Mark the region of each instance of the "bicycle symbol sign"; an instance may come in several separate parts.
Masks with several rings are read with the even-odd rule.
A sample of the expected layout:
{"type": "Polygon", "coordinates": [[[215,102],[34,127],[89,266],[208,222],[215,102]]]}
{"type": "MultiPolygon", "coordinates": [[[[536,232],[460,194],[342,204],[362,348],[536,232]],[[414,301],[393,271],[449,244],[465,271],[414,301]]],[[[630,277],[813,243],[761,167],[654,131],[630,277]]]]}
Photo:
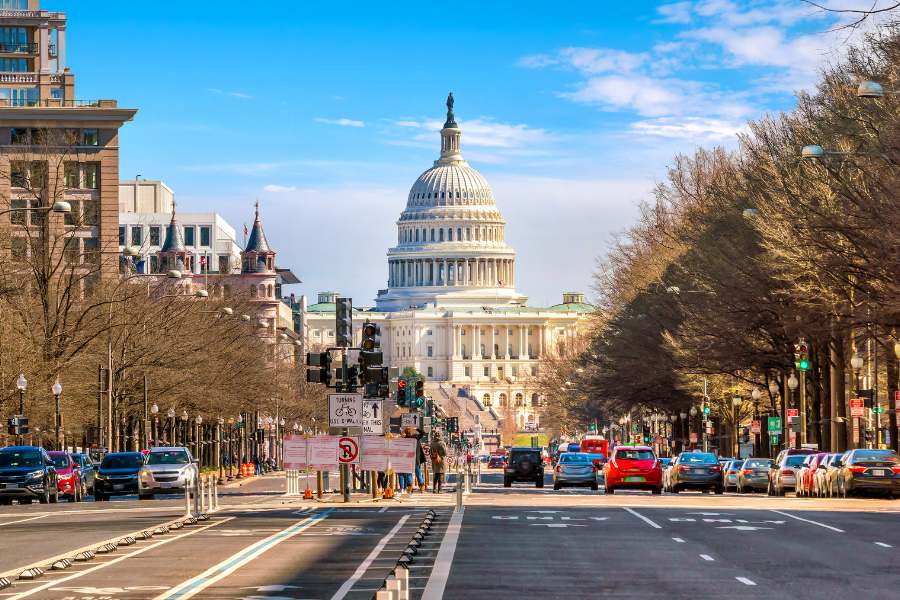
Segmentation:
{"type": "Polygon", "coordinates": [[[362,394],[342,394],[329,394],[329,425],[332,427],[362,427],[362,394]]]}

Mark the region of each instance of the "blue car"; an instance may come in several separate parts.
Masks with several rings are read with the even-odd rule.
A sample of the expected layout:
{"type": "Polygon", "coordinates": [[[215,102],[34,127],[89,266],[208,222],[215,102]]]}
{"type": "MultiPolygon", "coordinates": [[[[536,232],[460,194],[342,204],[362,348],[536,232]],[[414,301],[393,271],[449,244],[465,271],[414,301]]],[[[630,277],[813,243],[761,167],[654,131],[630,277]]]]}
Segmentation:
{"type": "Polygon", "coordinates": [[[53,461],[43,448],[30,446],[12,446],[0,449],[0,504],[9,505],[14,499],[23,504],[30,504],[35,499],[44,504],[58,502],[58,480],[53,461]]]}
{"type": "Polygon", "coordinates": [[[108,500],[110,496],[136,494],[138,493],[138,474],[145,461],[144,455],[139,452],[118,452],[106,454],[94,478],[94,495],[95,501],[101,501],[108,500]]]}

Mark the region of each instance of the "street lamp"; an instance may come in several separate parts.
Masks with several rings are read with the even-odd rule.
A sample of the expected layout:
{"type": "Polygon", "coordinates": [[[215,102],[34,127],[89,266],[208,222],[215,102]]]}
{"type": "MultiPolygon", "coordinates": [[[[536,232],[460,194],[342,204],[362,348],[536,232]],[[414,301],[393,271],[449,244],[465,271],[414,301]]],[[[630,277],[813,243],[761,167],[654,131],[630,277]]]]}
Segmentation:
{"type": "Polygon", "coordinates": [[[792,372],[789,377],[787,383],[789,388],[793,393],[798,388],[799,382],[796,376],[792,372]]]}
{"type": "Polygon", "coordinates": [[[196,424],[194,439],[194,456],[202,465],[202,456],[203,452],[202,447],[202,428],[201,428],[203,420],[202,416],[198,414],[194,420],[196,424]]]}
{"type": "Polygon", "coordinates": [[[55,442],[57,450],[62,450],[63,446],[60,439],[61,420],[60,397],[63,388],[57,376],[55,383],[51,385],[51,390],[55,397],[55,442]]]}
{"type": "Polygon", "coordinates": [[[167,415],[169,423],[169,438],[168,442],[170,446],[175,446],[175,420],[176,414],[174,408],[170,408],[167,412],[167,415]]]}
{"type": "MultiPolygon", "coordinates": [[[[24,417],[24,396],[28,383],[24,373],[20,373],[16,381],[16,386],[19,392],[19,415],[24,417]]],[[[16,441],[17,445],[21,445],[21,435],[16,435],[16,441]]]]}
{"type": "Polygon", "coordinates": [[[221,451],[222,431],[225,421],[224,417],[220,416],[217,419],[215,431],[215,437],[216,467],[218,475],[218,479],[217,483],[222,484],[225,482],[221,451]]]}
{"type": "Polygon", "coordinates": [[[733,414],[734,451],[735,450],[734,456],[737,457],[740,455],[739,428],[740,408],[743,402],[742,396],[735,396],[732,398],[733,414]]]}
{"type": "Polygon", "coordinates": [[[159,406],[154,402],[150,408],[150,412],[153,416],[151,436],[152,436],[151,445],[152,446],[158,443],[157,439],[158,437],[158,419],[157,415],[159,411],[159,406]]]}

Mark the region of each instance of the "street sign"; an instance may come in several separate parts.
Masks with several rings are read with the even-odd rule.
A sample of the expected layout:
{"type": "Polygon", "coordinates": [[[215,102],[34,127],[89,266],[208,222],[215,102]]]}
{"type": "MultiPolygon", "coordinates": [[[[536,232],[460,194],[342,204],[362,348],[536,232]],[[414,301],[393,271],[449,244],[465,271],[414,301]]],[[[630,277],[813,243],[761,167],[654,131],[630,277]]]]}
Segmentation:
{"type": "Polygon", "coordinates": [[[758,420],[753,420],[751,424],[751,432],[755,434],[757,434],[761,433],[761,421],[757,419],[758,420]]]}
{"type": "Polygon", "coordinates": [[[341,464],[359,463],[359,442],[357,437],[346,437],[341,437],[338,443],[338,459],[341,464]]]}
{"type": "Polygon", "coordinates": [[[384,431],[383,400],[379,399],[363,399],[362,424],[363,434],[370,435],[383,435],[384,431]]]}
{"type": "Polygon", "coordinates": [[[864,402],[864,398],[850,398],[850,417],[863,417],[865,414],[864,402]]]}
{"type": "Polygon", "coordinates": [[[797,417],[799,417],[799,409],[795,408],[788,408],[787,411],[787,417],[790,419],[797,417]]]}
{"type": "Polygon", "coordinates": [[[332,427],[362,427],[362,395],[349,393],[329,394],[329,425],[332,427]]]}
{"type": "Polygon", "coordinates": [[[402,413],[401,416],[401,427],[405,428],[407,427],[418,428],[419,424],[418,413],[402,413]]]}
{"type": "Polygon", "coordinates": [[[772,433],[776,433],[782,431],[783,425],[781,417],[768,417],[768,421],[767,426],[768,432],[772,433]]]}
{"type": "Polygon", "coordinates": [[[695,444],[698,442],[698,434],[695,432],[691,432],[689,435],[689,439],[690,443],[695,444]]]}

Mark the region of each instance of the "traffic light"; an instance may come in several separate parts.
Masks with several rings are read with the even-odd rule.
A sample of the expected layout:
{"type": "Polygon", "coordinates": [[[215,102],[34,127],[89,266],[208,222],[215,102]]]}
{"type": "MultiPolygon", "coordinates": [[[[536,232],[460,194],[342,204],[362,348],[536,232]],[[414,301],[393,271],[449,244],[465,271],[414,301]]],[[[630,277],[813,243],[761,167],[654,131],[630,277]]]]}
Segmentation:
{"type": "Polygon", "coordinates": [[[414,405],[417,409],[423,407],[425,403],[424,390],[424,381],[420,380],[416,380],[415,385],[414,405]]]}
{"type": "Polygon", "coordinates": [[[353,345],[352,324],[352,300],[349,298],[336,298],[336,345],[340,347],[349,347],[353,345]]]}
{"type": "Polygon", "coordinates": [[[321,353],[307,353],[306,365],[309,367],[306,372],[306,381],[312,383],[320,383],[330,387],[332,379],[331,363],[333,361],[329,352],[323,352],[321,353]]]}
{"type": "Polygon", "coordinates": [[[865,441],[868,442],[873,442],[874,440],[874,432],[871,430],[867,429],[865,432],[865,441]]]}
{"type": "Polygon", "coordinates": [[[810,369],[809,348],[807,343],[803,340],[795,345],[795,364],[797,369],[801,371],[807,371],[810,369]]]}
{"type": "Polygon", "coordinates": [[[29,422],[28,418],[22,415],[18,415],[8,418],[8,434],[19,436],[29,433],[29,428],[28,426],[29,422]]]}
{"type": "Polygon", "coordinates": [[[708,416],[710,413],[710,407],[708,404],[704,404],[702,408],[702,411],[704,416],[708,416]]]}
{"type": "Polygon", "coordinates": [[[351,365],[347,369],[345,374],[343,367],[338,367],[336,370],[338,380],[336,384],[342,391],[347,392],[355,391],[355,388],[360,385],[359,379],[360,371],[359,367],[355,365],[351,365]]]}
{"type": "Polygon", "coordinates": [[[402,407],[406,406],[407,398],[406,391],[407,393],[407,380],[400,378],[402,379],[398,379],[397,385],[397,389],[396,402],[398,406],[402,407]]]}
{"type": "Polygon", "coordinates": [[[458,417],[449,417],[446,422],[446,429],[448,433],[459,433],[459,424],[458,417]]]}
{"type": "Polygon", "coordinates": [[[367,320],[363,325],[361,347],[359,358],[360,374],[362,381],[366,386],[366,395],[370,397],[378,396],[381,384],[387,381],[386,369],[382,367],[383,359],[383,354],[380,350],[380,344],[378,337],[380,332],[377,325],[367,320]]]}

